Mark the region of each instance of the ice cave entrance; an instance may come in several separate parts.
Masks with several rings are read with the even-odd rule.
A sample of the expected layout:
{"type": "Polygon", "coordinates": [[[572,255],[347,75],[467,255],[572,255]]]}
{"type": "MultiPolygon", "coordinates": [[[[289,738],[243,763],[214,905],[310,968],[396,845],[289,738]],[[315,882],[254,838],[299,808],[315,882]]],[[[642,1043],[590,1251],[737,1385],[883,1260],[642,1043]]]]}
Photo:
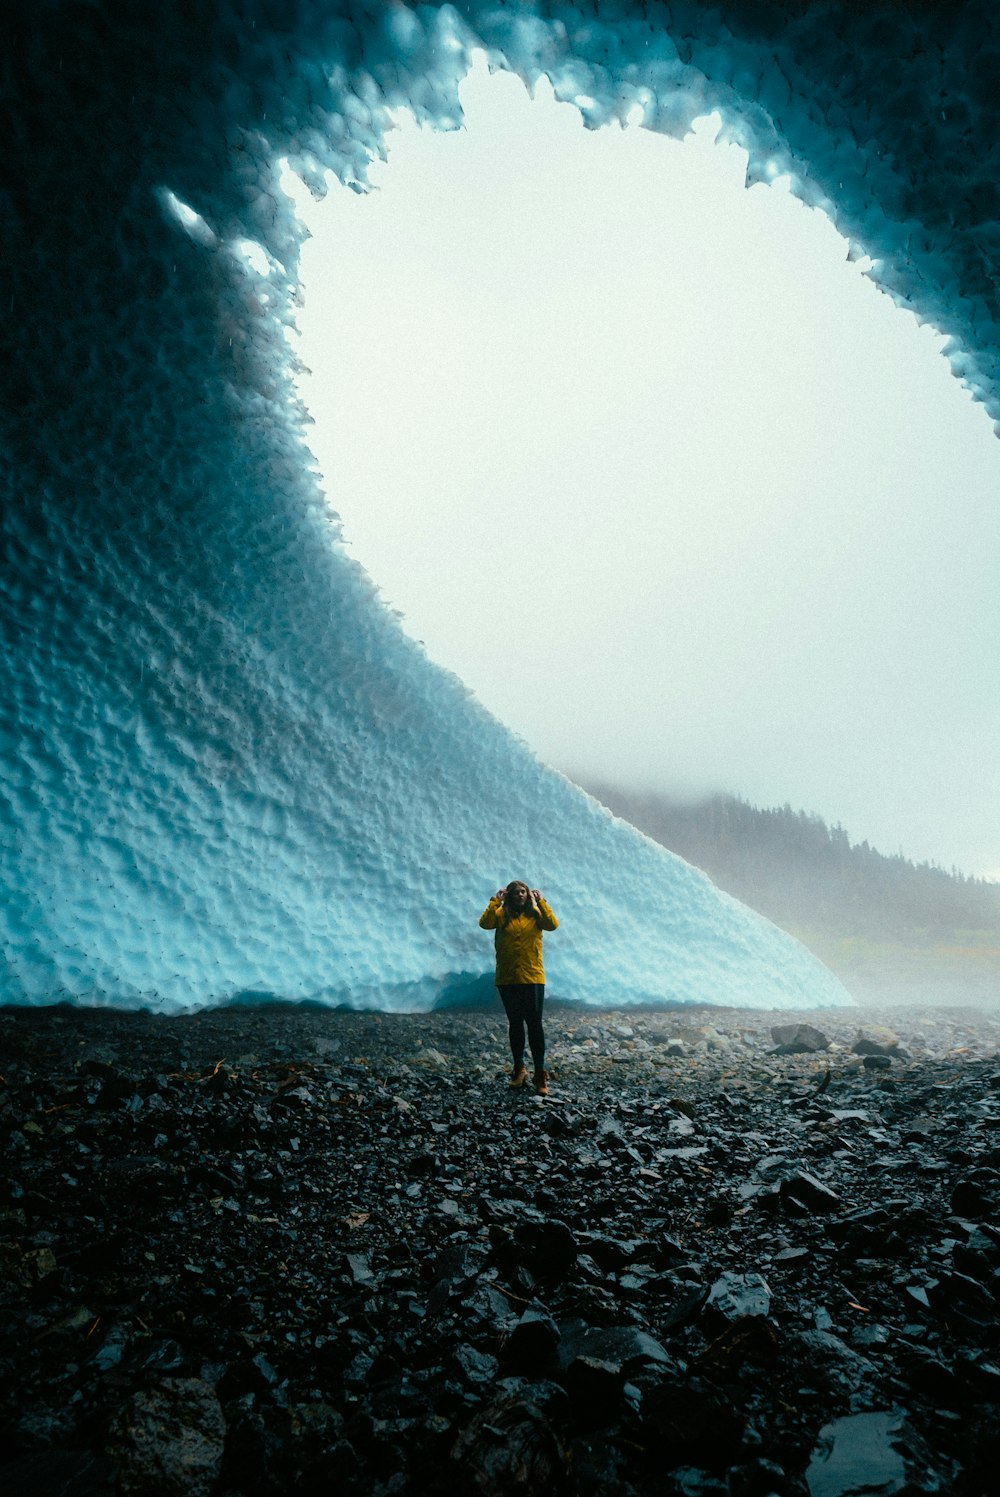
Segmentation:
{"type": "MultiPolygon", "coordinates": [[[[435,133],[401,113],[367,195],[334,184],[321,205],[290,183],[311,238],[303,247],[301,345],[311,444],[349,546],[433,658],[458,674],[492,710],[556,767],[600,776],[612,759],[621,778],[672,785],[734,789],[761,803],[810,806],[893,848],[854,789],[897,769],[912,742],[925,768],[949,743],[926,744],[927,698],[951,704],[963,635],[981,597],[992,617],[993,570],[982,565],[982,543],[996,537],[997,451],[988,418],[950,374],[939,333],[896,308],[848,257],[848,245],[823,213],[803,206],[782,182],[745,188],[745,152],[717,141],[719,116],[701,118],[683,143],[631,125],[586,131],[577,109],[480,63],[462,84],[465,129],[435,133]],[[544,663],[537,672],[497,669],[512,637],[544,663]],[[919,651],[920,672],[899,667],[919,651]]],[[[933,796],[931,781],[907,785],[906,794],[933,796]]],[[[940,858],[932,838],[910,854],[940,858]]]]}

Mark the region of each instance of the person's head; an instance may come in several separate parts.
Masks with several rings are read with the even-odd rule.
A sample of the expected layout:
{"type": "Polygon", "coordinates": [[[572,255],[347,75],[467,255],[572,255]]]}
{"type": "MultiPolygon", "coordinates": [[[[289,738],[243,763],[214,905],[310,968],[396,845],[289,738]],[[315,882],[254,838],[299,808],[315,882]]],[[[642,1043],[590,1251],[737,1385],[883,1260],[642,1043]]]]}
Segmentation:
{"type": "Polygon", "coordinates": [[[518,913],[527,909],[530,904],[530,892],[528,886],[521,881],[513,880],[506,886],[504,904],[505,909],[511,913],[518,913]]]}

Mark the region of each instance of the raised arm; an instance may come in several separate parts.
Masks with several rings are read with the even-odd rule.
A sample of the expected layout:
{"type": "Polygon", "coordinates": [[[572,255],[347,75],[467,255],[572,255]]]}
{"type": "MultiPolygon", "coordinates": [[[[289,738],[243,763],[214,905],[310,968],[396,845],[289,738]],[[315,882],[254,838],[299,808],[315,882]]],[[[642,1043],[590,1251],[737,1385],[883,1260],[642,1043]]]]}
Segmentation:
{"type": "Polygon", "coordinates": [[[546,900],[541,895],[538,890],[532,890],[531,894],[537,910],[539,923],[543,930],[552,931],[558,927],[558,922],[546,900]]]}
{"type": "Polygon", "coordinates": [[[503,907],[500,892],[492,896],[487,907],[479,919],[479,927],[486,929],[496,929],[499,925],[503,907]]]}

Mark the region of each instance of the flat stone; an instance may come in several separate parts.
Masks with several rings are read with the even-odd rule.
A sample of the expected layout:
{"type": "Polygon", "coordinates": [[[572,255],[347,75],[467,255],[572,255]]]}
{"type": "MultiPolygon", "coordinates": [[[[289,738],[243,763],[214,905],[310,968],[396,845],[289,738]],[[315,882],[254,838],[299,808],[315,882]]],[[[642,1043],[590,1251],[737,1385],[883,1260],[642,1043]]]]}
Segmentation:
{"type": "Polygon", "coordinates": [[[710,1289],[705,1308],[731,1321],[738,1320],[748,1316],[766,1316],[769,1311],[772,1297],[770,1288],[762,1276],[754,1273],[742,1274],[735,1272],[725,1272],[715,1281],[710,1289]]]}
{"type": "Polygon", "coordinates": [[[783,1198],[789,1197],[815,1212],[824,1212],[836,1210],[840,1203],[839,1198],[833,1190],[807,1172],[800,1172],[781,1182],[780,1193],[783,1198]]]}
{"type": "Polygon", "coordinates": [[[921,1463],[917,1455],[918,1441],[899,1411],[881,1411],[836,1419],[822,1428],[806,1474],[810,1497],[903,1497],[942,1492],[942,1483],[934,1473],[912,1469],[921,1463]]]}
{"type": "Polygon", "coordinates": [[[563,1339],[560,1348],[560,1365],[566,1370],[577,1356],[588,1357],[632,1373],[643,1366],[672,1366],[672,1360],[661,1344],[645,1331],[633,1325],[614,1325],[602,1327],[588,1327],[577,1322],[563,1326],[563,1339]]]}

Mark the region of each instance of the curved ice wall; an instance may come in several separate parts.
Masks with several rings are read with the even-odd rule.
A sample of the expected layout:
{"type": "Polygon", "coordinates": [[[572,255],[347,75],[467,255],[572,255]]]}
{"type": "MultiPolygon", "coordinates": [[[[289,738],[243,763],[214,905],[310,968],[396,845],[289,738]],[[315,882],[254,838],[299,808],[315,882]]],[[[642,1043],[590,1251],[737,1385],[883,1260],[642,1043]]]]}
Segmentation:
{"type": "Polygon", "coordinates": [[[671,1000],[788,1006],[843,1002],[843,991],[803,950],[551,774],[404,636],[337,543],[302,437],[282,330],[295,312],[296,227],[277,182],[283,156],[318,187],[327,168],[363,187],[366,164],[381,147],[386,108],[402,103],[440,127],[458,121],[456,84],[475,45],[530,80],[544,70],[594,125],[641,105],[649,127],[682,133],[695,116],[717,107],[761,174],[787,169],[872,259],[880,283],[951,335],[954,367],[998,417],[996,269],[1000,238],[995,80],[1000,41],[988,6],[849,5],[343,6],[316,0],[178,0],[130,5],[30,0],[3,10],[0,191],[3,278],[2,531],[2,998],[194,1005],[253,991],[414,1008],[467,988],[489,965],[489,942],[474,922],[491,888],[514,874],[543,884],[563,922],[548,944],[551,990],[598,1003],[671,1000]]]}

